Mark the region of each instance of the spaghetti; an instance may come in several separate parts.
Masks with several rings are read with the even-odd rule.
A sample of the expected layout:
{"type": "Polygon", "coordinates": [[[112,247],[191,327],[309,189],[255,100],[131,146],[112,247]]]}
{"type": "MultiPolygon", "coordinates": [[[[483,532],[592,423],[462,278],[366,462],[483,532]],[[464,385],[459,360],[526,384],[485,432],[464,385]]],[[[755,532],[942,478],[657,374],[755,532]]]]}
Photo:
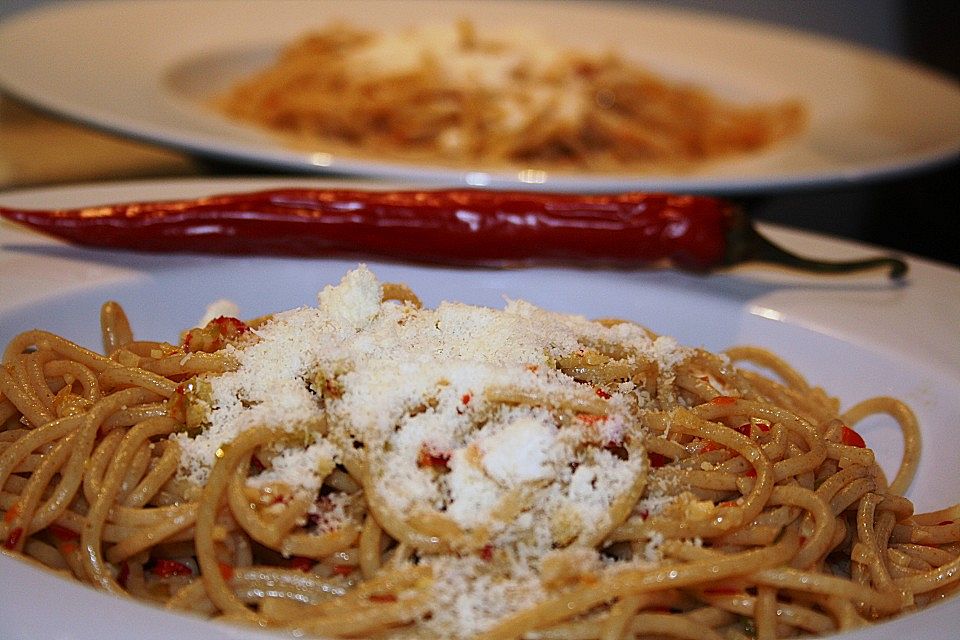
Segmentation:
{"type": "Polygon", "coordinates": [[[711,159],[763,150],[800,132],[805,124],[805,109],[799,100],[751,104],[722,99],[702,87],[665,79],[614,54],[603,55],[561,50],[532,33],[479,34],[469,21],[456,24],[377,34],[341,24],[307,34],[286,47],[269,67],[238,82],[212,103],[216,109],[232,118],[293,136],[293,140],[341,144],[350,149],[401,159],[596,171],[653,168],[681,170],[711,159]]]}
{"type": "Polygon", "coordinates": [[[108,591],[211,617],[329,637],[444,638],[775,638],[834,633],[916,609],[954,592],[960,575],[960,506],[920,515],[902,494],[916,467],[920,430],[909,408],[890,398],[871,399],[840,413],[838,402],[767,351],[746,346],[718,354],[686,347],[631,322],[556,314],[513,300],[502,311],[448,302],[426,310],[409,288],[380,282],[362,265],[320,293],[317,305],[244,322],[215,310],[176,344],[137,340],[118,304],[103,305],[103,355],[38,329],[11,339],[0,372],[0,537],[3,547],[45,567],[108,591]],[[906,458],[890,484],[853,425],[876,411],[891,415],[903,429],[906,458]]]}

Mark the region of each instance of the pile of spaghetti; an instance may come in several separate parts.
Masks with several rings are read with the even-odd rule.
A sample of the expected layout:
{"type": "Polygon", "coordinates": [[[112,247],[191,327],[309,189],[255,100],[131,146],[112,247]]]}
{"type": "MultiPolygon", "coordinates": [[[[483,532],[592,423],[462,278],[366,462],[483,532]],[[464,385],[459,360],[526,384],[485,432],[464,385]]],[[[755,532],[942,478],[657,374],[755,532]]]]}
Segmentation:
{"type": "Polygon", "coordinates": [[[329,637],[462,638],[790,637],[837,632],[917,609],[954,591],[960,574],[959,508],[919,515],[902,495],[918,460],[919,430],[908,408],[889,398],[870,399],[840,414],[837,402],[765,350],[738,347],[720,355],[682,346],[634,323],[552,313],[513,299],[501,311],[450,302],[424,309],[409,288],[382,283],[363,265],[320,293],[317,304],[243,323],[222,304],[176,344],[135,340],[125,316],[115,302],[102,307],[104,356],[43,330],[29,330],[10,341],[0,373],[0,531],[4,547],[36,563],[106,590],[197,614],[329,637]],[[853,426],[876,412],[890,414],[904,428],[906,459],[890,484],[853,426]]]}
{"type": "Polygon", "coordinates": [[[381,34],[340,25],[305,35],[285,48],[272,65],[240,81],[213,102],[216,108],[230,117],[289,134],[303,141],[345,143],[349,148],[390,158],[522,166],[542,169],[619,170],[656,167],[681,170],[701,162],[733,154],[759,151],[796,134],[804,128],[806,113],[800,100],[749,104],[723,99],[701,86],[666,79],[616,55],[563,50],[529,32],[509,32],[481,35],[467,22],[381,34]]]}

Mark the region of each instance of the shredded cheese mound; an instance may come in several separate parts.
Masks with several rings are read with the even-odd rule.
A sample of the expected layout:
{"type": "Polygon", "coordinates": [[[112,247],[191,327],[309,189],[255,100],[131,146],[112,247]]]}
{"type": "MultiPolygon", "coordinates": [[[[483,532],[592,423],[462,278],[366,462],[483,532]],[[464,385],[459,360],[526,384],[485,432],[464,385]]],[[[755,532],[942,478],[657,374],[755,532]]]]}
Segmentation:
{"type": "MultiPolygon", "coordinates": [[[[265,469],[247,480],[250,487],[279,486],[318,497],[323,479],[352,456],[362,459],[365,476],[362,487],[379,521],[423,532],[418,523],[431,521],[459,560],[433,559],[437,589],[467,581],[471,587],[450,589],[450,612],[464,628],[480,628],[505,612],[490,598],[522,602],[536,597],[540,583],[524,573],[560,549],[590,548],[618,523],[610,519],[618,504],[633,506],[645,488],[648,462],[635,417],[651,399],[638,380],[622,381],[602,390],[568,367],[571,356],[589,365],[597,352],[612,348],[620,359],[652,366],[661,380],[671,378],[673,368],[691,352],[632,323],[603,324],[578,316],[548,312],[521,300],[507,300],[502,310],[445,301],[434,309],[383,300],[383,286],[363,264],[318,294],[318,304],[277,314],[254,329],[255,338],[227,348],[238,365],[230,372],[206,376],[192,402],[204,410],[201,429],[172,436],[182,445],[180,478],[202,486],[221,450],[246,429],[267,425],[290,434],[261,453],[265,469]],[[517,575],[496,577],[477,572],[476,550],[493,546],[511,555],[517,575]],[[462,599],[471,599],[473,608],[466,610],[462,599]]],[[[345,505],[330,503],[310,510],[319,529],[328,530],[351,517],[345,505]]]]}

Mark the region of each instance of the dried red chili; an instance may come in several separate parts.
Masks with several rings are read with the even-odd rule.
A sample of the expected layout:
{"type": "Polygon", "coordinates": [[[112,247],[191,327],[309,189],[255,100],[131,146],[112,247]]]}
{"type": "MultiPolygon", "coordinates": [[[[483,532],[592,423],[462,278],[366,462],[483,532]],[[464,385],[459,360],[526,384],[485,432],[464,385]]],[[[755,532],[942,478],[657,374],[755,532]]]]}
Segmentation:
{"type": "Polygon", "coordinates": [[[218,563],[218,567],[220,574],[225,581],[229,581],[233,579],[234,574],[234,570],[232,566],[228,564],[224,563],[218,563]]]}
{"type": "Polygon", "coordinates": [[[10,532],[3,546],[7,549],[12,550],[16,548],[24,532],[23,527],[15,527],[10,532]]]}
{"type": "Polygon", "coordinates": [[[841,430],[841,443],[845,445],[861,448],[865,448],[866,444],[861,435],[852,429],[844,425],[841,430]]]}
{"type": "Polygon", "coordinates": [[[130,573],[130,569],[129,565],[127,561],[121,561],[116,578],[117,583],[122,587],[126,589],[127,582],[129,578],[130,573]]]}
{"type": "Polygon", "coordinates": [[[166,578],[174,576],[189,576],[193,573],[191,568],[187,565],[178,561],[163,558],[159,558],[154,560],[150,570],[153,574],[161,578],[166,578]]]}
{"type": "Polygon", "coordinates": [[[80,533],[66,527],[53,523],[47,527],[49,532],[58,540],[63,542],[79,540],[80,538],[80,533]]]}
{"type": "Polygon", "coordinates": [[[424,443],[421,447],[418,453],[417,462],[418,467],[423,468],[431,467],[441,470],[449,470],[449,461],[451,457],[451,452],[447,451],[442,451],[424,443]]]}
{"type": "Polygon", "coordinates": [[[556,263],[634,267],[666,262],[684,269],[702,271],[749,261],[764,261],[822,273],[840,273],[876,267],[887,267],[894,278],[905,274],[906,263],[890,257],[848,262],[812,261],[787,252],[760,235],[740,209],[726,200],[704,196],[645,193],[586,195],[459,189],[416,191],[281,189],[173,201],[134,203],[45,211],[0,208],[0,216],[80,245],[148,251],[323,256],[350,254],[437,263],[486,266],[556,263]]]}
{"type": "Polygon", "coordinates": [[[315,563],[314,559],[302,556],[294,556],[290,558],[289,563],[290,568],[305,572],[311,571],[315,563]]]}
{"type": "Polygon", "coordinates": [[[655,452],[648,452],[648,457],[649,463],[652,468],[659,468],[664,466],[671,462],[670,458],[662,454],[655,452]]]}
{"type": "Polygon", "coordinates": [[[228,344],[236,342],[238,338],[249,331],[249,327],[242,321],[233,317],[220,316],[207,323],[204,327],[191,329],[185,335],[183,339],[183,347],[188,352],[207,352],[212,353],[221,349],[228,344]]]}

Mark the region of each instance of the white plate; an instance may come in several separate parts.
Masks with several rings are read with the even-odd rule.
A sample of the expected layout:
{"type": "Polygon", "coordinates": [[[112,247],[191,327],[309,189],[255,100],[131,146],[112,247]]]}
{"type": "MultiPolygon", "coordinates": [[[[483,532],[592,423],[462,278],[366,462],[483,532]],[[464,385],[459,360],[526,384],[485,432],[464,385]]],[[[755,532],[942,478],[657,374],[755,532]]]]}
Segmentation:
{"type": "MultiPolygon", "coordinates": [[[[924,511],[960,501],[956,434],[960,403],[960,270],[912,258],[907,281],[893,285],[881,273],[838,278],[786,274],[766,267],[747,266],[722,274],[699,276],[670,271],[585,271],[570,269],[488,270],[445,269],[371,262],[370,266],[382,280],[407,282],[432,306],[444,298],[501,307],[504,295],[527,299],[546,308],[595,316],[620,316],[636,320],[687,343],[715,350],[749,342],[770,347],[791,360],[810,380],[838,395],[846,406],[874,394],[893,394],[912,404],[922,422],[925,445],[917,478],[908,495],[924,511]]],[[[234,300],[248,316],[315,302],[315,294],[326,284],[338,281],[355,263],[336,260],[279,259],[145,254],[98,251],[69,246],[0,222],[0,343],[33,326],[56,331],[91,347],[99,347],[99,305],[110,298],[126,306],[137,336],[175,340],[178,331],[199,319],[208,303],[222,296],[234,300]]],[[[121,635],[146,639],[273,638],[256,631],[221,626],[108,596],[46,574],[0,553],[0,637],[93,640],[121,635]]],[[[270,180],[171,181],[99,185],[0,194],[0,205],[39,208],[78,206],[121,201],[186,197],[297,184],[318,186],[316,179],[293,182],[270,180]]],[[[842,636],[844,640],[938,639],[946,637],[960,615],[960,597],[917,614],[842,636]]],[[[860,256],[877,252],[872,248],[769,226],[764,231],[799,252],[814,256],[860,256]]],[[[861,429],[888,472],[893,469],[901,447],[895,429],[879,420],[861,429]]]]}
{"type": "Polygon", "coordinates": [[[354,2],[319,0],[248,2],[240,0],[126,0],[121,3],[91,1],[48,6],[14,17],[0,26],[0,87],[38,106],[97,127],[215,159],[226,159],[281,170],[530,189],[614,191],[628,189],[724,193],[746,193],[857,182],[912,171],[955,158],[960,152],[960,88],[952,80],[868,50],[811,35],[706,14],[660,9],[636,3],[433,0],[354,2]],[[608,46],[668,77],[699,82],[723,95],[745,99],[771,100],[795,96],[807,101],[813,115],[809,130],[799,139],[764,153],[709,164],[689,174],[643,174],[565,175],[537,172],[501,172],[480,165],[468,171],[447,167],[392,163],[374,156],[298,152],[280,145],[270,134],[226,121],[198,106],[200,100],[256,66],[296,36],[338,18],[375,29],[394,30],[401,25],[446,22],[469,16],[481,28],[522,24],[560,43],[591,50],[608,46]]]}

